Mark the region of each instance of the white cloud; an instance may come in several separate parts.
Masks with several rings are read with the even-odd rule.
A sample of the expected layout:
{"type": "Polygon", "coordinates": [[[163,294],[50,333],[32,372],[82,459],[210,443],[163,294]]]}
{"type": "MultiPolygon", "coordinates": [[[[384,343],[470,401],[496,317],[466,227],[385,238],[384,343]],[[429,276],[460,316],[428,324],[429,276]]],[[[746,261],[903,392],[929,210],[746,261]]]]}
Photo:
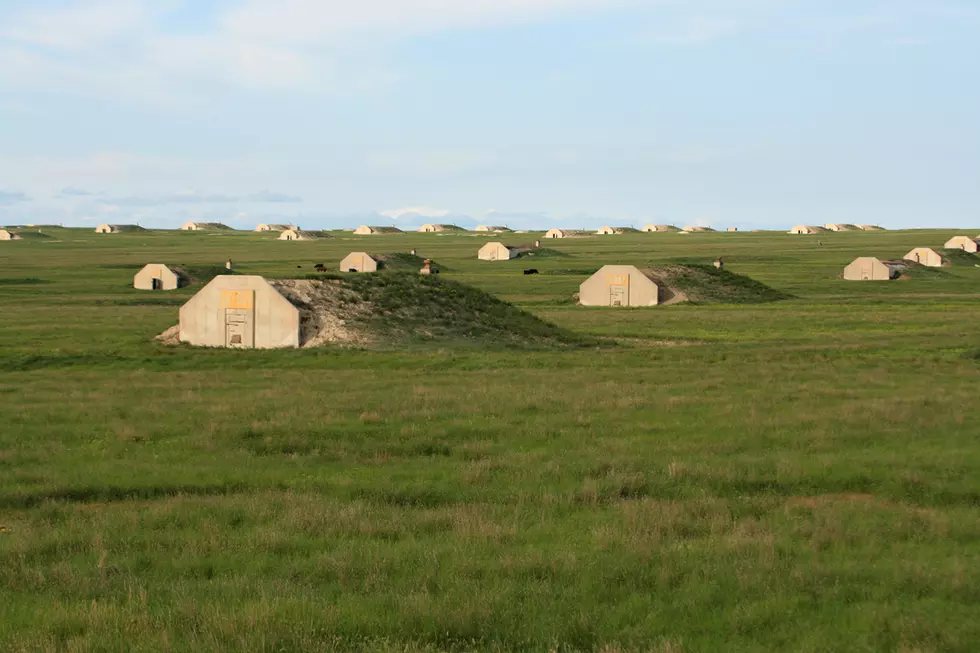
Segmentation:
{"type": "Polygon", "coordinates": [[[266,203],[295,203],[302,202],[302,198],[267,190],[263,190],[244,198],[251,202],[266,203]]]}
{"type": "Polygon", "coordinates": [[[0,28],[0,37],[12,41],[62,50],[90,50],[104,43],[121,37],[146,25],[150,19],[149,3],[138,0],[89,0],[83,5],[70,5],[44,9],[36,9],[37,4],[29,11],[7,18],[0,28]]]}
{"type": "Polygon", "coordinates": [[[301,202],[302,198],[265,190],[256,193],[244,195],[231,195],[212,193],[205,193],[195,190],[185,190],[180,192],[152,195],[140,195],[115,198],[106,198],[98,201],[101,205],[127,207],[141,207],[185,204],[189,205],[206,204],[254,203],[296,203],[301,202]]]}
{"type": "Polygon", "coordinates": [[[392,70],[374,60],[393,42],[454,29],[481,29],[597,15],[604,12],[629,10],[634,36],[623,41],[656,45],[703,45],[743,32],[771,37],[815,41],[839,38],[841,34],[878,34],[879,42],[902,43],[926,41],[954,25],[978,24],[980,9],[950,0],[894,0],[888,3],[816,3],[806,0],[356,0],[230,0],[220,3],[203,3],[198,0],[36,0],[20,3],[19,10],[0,8],[0,84],[137,98],[156,104],[201,102],[228,88],[278,92],[294,90],[320,94],[389,84],[392,70]],[[190,31],[182,31],[166,19],[174,9],[202,14],[190,31]]]}
{"type": "Polygon", "coordinates": [[[74,198],[91,196],[96,193],[82,189],[71,187],[65,187],[57,193],[56,197],[61,198],[74,198]]]}
{"type": "Polygon", "coordinates": [[[244,38],[286,43],[305,42],[319,42],[325,38],[339,38],[354,32],[381,31],[403,36],[455,28],[491,27],[506,24],[539,20],[557,15],[592,10],[604,10],[618,5],[651,4],[637,0],[362,0],[356,2],[346,0],[247,0],[244,4],[225,15],[221,23],[227,32],[244,38]]]}
{"type": "Polygon", "coordinates": [[[743,27],[743,22],[731,17],[717,15],[694,15],[680,18],[674,21],[658,23],[638,36],[635,40],[640,43],[648,43],[661,45],[684,46],[699,46],[712,43],[738,33],[743,27]]]}
{"type": "Polygon", "coordinates": [[[444,218],[452,214],[450,210],[421,206],[416,207],[412,207],[380,211],[379,215],[395,220],[400,220],[404,219],[411,220],[419,218],[433,218],[435,219],[444,218]]]}
{"type": "Polygon", "coordinates": [[[107,90],[159,102],[191,99],[195,93],[183,92],[189,83],[198,93],[231,85],[256,90],[300,89],[321,92],[339,78],[354,87],[386,78],[371,69],[369,52],[397,39],[454,28],[490,27],[563,15],[569,12],[595,11],[643,0],[360,0],[241,0],[223,6],[208,31],[185,34],[167,27],[165,19],[170,10],[199,0],[88,0],[83,4],[64,1],[27,4],[22,11],[0,11],[0,80],[24,86],[99,92],[107,90]],[[364,58],[367,73],[344,74],[340,67],[357,67],[364,58]]]}

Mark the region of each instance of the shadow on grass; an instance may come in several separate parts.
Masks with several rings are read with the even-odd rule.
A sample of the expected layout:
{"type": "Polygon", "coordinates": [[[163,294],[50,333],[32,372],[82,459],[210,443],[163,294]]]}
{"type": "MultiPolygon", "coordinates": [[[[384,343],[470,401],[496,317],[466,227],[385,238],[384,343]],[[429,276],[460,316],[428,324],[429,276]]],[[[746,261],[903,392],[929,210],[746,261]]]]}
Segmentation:
{"type": "Polygon", "coordinates": [[[125,299],[103,300],[96,300],[94,305],[101,306],[162,306],[177,307],[181,306],[188,301],[188,297],[154,297],[150,298],[139,298],[125,299]]]}
{"type": "Polygon", "coordinates": [[[244,493],[253,488],[242,482],[228,482],[217,484],[185,484],[134,486],[90,486],[58,488],[36,492],[23,492],[0,495],[0,507],[7,509],[27,509],[49,501],[72,503],[118,502],[132,500],[148,500],[181,496],[219,496],[244,493]]]}
{"type": "Polygon", "coordinates": [[[21,278],[0,278],[0,286],[38,285],[45,284],[49,284],[54,282],[48,280],[44,280],[34,277],[25,277],[21,278]]]}

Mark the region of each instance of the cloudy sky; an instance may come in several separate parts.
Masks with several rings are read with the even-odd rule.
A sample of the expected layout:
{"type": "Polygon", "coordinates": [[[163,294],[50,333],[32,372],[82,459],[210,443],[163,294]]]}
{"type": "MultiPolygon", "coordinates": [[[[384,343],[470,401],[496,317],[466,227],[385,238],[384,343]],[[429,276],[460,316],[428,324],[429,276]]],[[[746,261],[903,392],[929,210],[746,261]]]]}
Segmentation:
{"type": "Polygon", "coordinates": [[[465,223],[491,221],[517,227],[662,223],[787,227],[798,222],[876,222],[891,227],[980,227],[980,8],[978,0],[280,0],[0,0],[0,223],[53,222],[86,226],[108,221],[171,227],[190,219],[219,220],[245,227],[268,221],[296,221],[305,228],[351,226],[365,222],[415,224],[433,216],[465,223]]]}

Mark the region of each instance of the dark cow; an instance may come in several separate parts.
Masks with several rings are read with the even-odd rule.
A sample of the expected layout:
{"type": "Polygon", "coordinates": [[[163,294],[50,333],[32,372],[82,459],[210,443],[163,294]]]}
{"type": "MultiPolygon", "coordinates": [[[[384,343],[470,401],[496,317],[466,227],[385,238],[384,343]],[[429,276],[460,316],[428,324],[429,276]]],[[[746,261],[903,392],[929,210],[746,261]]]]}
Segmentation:
{"type": "Polygon", "coordinates": [[[536,269],[525,269],[523,273],[525,274],[523,275],[536,275],[540,272],[536,269]]]}
{"type": "Polygon", "coordinates": [[[325,272],[326,270],[325,266],[321,263],[319,263],[314,265],[314,267],[315,271],[320,272],[325,272]]]}

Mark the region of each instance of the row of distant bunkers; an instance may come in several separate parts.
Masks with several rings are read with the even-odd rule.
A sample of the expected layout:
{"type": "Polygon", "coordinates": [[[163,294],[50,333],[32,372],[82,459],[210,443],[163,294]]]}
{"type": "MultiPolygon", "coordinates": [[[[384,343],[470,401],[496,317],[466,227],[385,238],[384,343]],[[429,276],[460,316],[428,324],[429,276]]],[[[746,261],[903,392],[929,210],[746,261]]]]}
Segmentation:
{"type": "Polygon", "coordinates": [[[946,242],[941,251],[928,247],[915,247],[900,259],[884,260],[873,257],[859,257],[846,267],[842,279],[860,281],[885,281],[898,279],[911,266],[920,266],[930,268],[939,268],[950,264],[953,258],[964,253],[972,256],[980,251],[980,237],[955,236],[946,242]]]}
{"type": "MultiPolygon", "coordinates": [[[[641,228],[604,226],[597,230],[553,228],[544,231],[543,239],[573,238],[600,235],[621,235],[631,233],[674,233],[683,234],[716,232],[714,228],[703,226],[688,226],[681,228],[668,224],[648,224],[641,228]]],[[[294,241],[311,240],[328,237],[324,230],[303,230],[300,226],[292,224],[263,224],[256,225],[254,231],[261,233],[280,233],[279,240],[294,241]]],[[[786,233],[797,235],[809,235],[830,232],[859,231],[882,231],[882,227],[874,225],[829,224],[822,226],[797,225],[786,233]]],[[[178,229],[182,231],[213,232],[236,231],[233,227],[217,222],[187,222],[178,229]]],[[[94,231],[101,234],[133,233],[150,230],[136,224],[100,224],[94,231]]],[[[440,233],[444,234],[467,233],[471,230],[452,224],[424,224],[417,229],[417,233],[440,233]]],[[[356,235],[390,235],[406,232],[395,226],[373,226],[363,225],[349,231],[356,235]]],[[[472,233],[487,234],[526,233],[536,230],[514,230],[502,225],[481,225],[473,228],[472,233]]],[[[0,240],[16,240],[20,237],[15,229],[0,229],[0,240]]],[[[731,227],[725,232],[737,232],[739,228],[731,227]]],[[[33,224],[25,228],[35,228],[33,224]]]]}

